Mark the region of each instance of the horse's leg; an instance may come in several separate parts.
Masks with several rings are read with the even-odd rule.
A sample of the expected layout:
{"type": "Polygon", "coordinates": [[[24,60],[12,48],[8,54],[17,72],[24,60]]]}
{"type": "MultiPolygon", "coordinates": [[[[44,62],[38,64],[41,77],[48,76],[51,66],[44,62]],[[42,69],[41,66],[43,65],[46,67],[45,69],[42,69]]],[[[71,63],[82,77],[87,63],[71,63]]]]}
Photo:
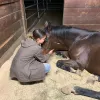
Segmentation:
{"type": "Polygon", "coordinates": [[[56,55],[60,55],[61,57],[61,51],[56,51],[56,55]]]}
{"type": "Polygon", "coordinates": [[[68,52],[66,51],[56,51],[56,54],[62,56],[63,58],[67,58],[68,56],[68,52]]]}
{"type": "Polygon", "coordinates": [[[78,70],[80,67],[76,61],[72,60],[58,60],[56,64],[57,66],[58,67],[64,70],[66,70],[70,72],[76,73],[80,75],[80,74],[81,72],[79,70],[80,73],[78,73],[72,70],[73,67],[74,70],[78,70]]]}
{"type": "Polygon", "coordinates": [[[61,54],[63,58],[67,58],[68,56],[68,51],[61,51],[61,54]]]}

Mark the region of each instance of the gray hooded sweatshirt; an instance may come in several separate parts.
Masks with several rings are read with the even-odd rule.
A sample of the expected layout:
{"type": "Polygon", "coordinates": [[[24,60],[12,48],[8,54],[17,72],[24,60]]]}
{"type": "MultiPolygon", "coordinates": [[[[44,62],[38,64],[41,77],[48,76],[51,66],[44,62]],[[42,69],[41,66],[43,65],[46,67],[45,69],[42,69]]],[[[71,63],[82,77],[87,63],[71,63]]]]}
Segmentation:
{"type": "Polygon", "coordinates": [[[41,46],[40,46],[32,39],[28,38],[28,40],[27,38],[25,42],[24,40],[21,44],[21,46],[14,58],[12,62],[12,64],[10,70],[10,77],[12,78],[16,78],[19,80],[17,81],[24,82],[29,82],[43,80],[45,77],[45,68],[43,63],[47,61],[48,60],[50,55],[49,54],[43,55],[42,52],[41,46]]]}

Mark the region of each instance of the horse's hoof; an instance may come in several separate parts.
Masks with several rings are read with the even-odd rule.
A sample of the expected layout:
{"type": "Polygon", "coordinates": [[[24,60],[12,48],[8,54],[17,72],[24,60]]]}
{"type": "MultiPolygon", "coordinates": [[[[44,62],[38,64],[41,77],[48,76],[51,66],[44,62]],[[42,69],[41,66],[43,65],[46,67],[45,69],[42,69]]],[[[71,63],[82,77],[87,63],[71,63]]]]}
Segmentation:
{"type": "Polygon", "coordinates": [[[58,66],[60,69],[63,64],[62,60],[59,60],[59,62],[58,60],[56,64],[57,68],[58,66]]]}
{"type": "Polygon", "coordinates": [[[60,55],[61,57],[61,52],[60,51],[56,51],[56,55],[60,55]]]}
{"type": "Polygon", "coordinates": [[[56,65],[57,67],[70,72],[71,71],[69,66],[63,64],[62,60],[58,60],[60,61],[57,61],[56,65]]]}

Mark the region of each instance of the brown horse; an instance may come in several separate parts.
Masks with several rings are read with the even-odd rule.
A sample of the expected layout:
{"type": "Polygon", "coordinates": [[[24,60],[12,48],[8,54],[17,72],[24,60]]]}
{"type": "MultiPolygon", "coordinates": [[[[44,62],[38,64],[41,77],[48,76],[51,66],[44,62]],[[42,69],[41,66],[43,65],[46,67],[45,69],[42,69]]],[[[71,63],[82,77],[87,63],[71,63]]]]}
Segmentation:
{"type": "Polygon", "coordinates": [[[60,60],[57,62],[57,66],[65,70],[70,70],[70,67],[74,68],[75,70],[80,69],[82,72],[85,69],[89,72],[93,74],[100,75],[100,32],[92,31],[90,31],[82,29],[72,27],[64,26],[53,26],[49,32],[50,35],[47,42],[44,45],[44,50],[47,51],[51,49],[58,50],[64,50],[68,52],[68,58],[69,56],[70,60],[60,60]]]}

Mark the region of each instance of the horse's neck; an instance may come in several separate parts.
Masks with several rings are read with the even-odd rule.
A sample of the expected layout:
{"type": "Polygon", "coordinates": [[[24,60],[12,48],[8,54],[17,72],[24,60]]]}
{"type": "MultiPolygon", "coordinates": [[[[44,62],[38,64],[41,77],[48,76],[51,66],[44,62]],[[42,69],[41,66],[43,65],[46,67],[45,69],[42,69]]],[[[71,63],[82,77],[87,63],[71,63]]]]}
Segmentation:
{"type": "Polygon", "coordinates": [[[68,48],[70,48],[70,47],[74,42],[78,40],[83,36],[85,36],[89,34],[89,32],[87,32],[87,31],[75,28],[72,28],[68,31],[70,32],[66,34],[65,40],[64,40],[68,48]]]}
{"type": "Polygon", "coordinates": [[[67,47],[67,48],[71,48],[70,47],[75,41],[78,36],[78,34],[72,34],[74,33],[70,34],[71,33],[67,34],[65,38],[63,39],[64,43],[67,47]]]}
{"type": "Polygon", "coordinates": [[[89,35],[93,35],[91,34],[96,33],[98,32],[93,32],[89,31],[91,32],[88,31],[75,28],[74,28],[70,29],[70,30],[68,34],[66,34],[65,43],[67,43],[67,47],[70,48],[71,45],[75,42],[81,39],[82,38],[87,37],[89,35]]]}
{"type": "Polygon", "coordinates": [[[81,29],[76,28],[72,28],[71,27],[70,32],[76,34],[84,36],[82,35],[88,35],[92,33],[93,33],[93,32],[81,29]]]}

